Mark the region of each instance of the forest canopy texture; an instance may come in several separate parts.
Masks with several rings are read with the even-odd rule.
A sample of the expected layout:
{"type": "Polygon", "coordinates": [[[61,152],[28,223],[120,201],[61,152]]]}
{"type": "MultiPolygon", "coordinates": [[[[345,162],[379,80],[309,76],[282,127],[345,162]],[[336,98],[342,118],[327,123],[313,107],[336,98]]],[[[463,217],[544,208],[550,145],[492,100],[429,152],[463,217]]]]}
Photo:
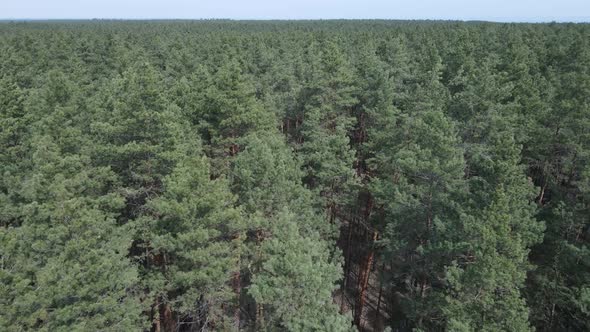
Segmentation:
{"type": "Polygon", "coordinates": [[[9,331],[414,331],[588,331],[590,327],[590,24],[499,24],[479,22],[329,21],[215,21],[106,21],[0,22],[0,330],[9,331]]]}

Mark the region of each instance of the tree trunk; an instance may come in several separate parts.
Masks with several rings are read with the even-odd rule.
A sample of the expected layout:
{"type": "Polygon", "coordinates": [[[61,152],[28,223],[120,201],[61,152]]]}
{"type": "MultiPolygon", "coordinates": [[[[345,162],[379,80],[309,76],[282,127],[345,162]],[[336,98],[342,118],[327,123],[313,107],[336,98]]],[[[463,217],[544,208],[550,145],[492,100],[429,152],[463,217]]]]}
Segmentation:
{"type": "Polygon", "coordinates": [[[386,263],[382,263],[379,279],[379,289],[378,300],[377,302],[375,320],[378,321],[379,319],[381,302],[382,296],[383,286],[383,282],[382,278],[384,270],[385,264],[386,263]]]}
{"type": "Polygon", "coordinates": [[[162,309],[161,318],[162,316],[162,326],[164,327],[164,331],[169,332],[173,332],[177,330],[176,325],[176,321],[174,318],[174,316],[169,304],[166,304],[162,309]]]}
{"type": "Polygon", "coordinates": [[[262,304],[256,303],[256,322],[257,330],[264,330],[264,309],[262,304]]]}
{"type": "Polygon", "coordinates": [[[545,181],[544,184],[541,189],[538,200],[538,204],[541,206],[543,205],[543,201],[545,193],[545,192],[547,185],[547,181],[545,181]]]}
{"type": "Polygon", "coordinates": [[[350,271],[351,257],[352,228],[353,227],[351,219],[348,222],[348,233],[345,253],[346,257],[345,259],[344,274],[342,282],[341,297],[341,312],[344,312],[344,306],[346,295],[346,288],[347,288],[350,271]]]}
{"type": "Polygon", "coordinates": [[[241,286],[241,275],[239,270],[235,272],[234,273],[232,280],[232,287],[234,292],[236,296],[236,302],[237,300],[236,306],[234,309],[234,324],[238,330],[240,326],[240,318],[241,308],[240,304],[241,286]]]}
{"type": "Polygon", "coordinates": [[[241,250],[239,242],[240,240],[240,234],[238,234],[233,238],[238,247],[236,248],[237,252],[237,263],[236,270],[233,274],[232,279],[232,288],[234,293],[236,297],[236,305],[234,308],[234,324],[237,330],[241,329],[240,328],[241,304],[240,299],[241,301],[241,254],[240,250],[241,250]]]}
{"type": "Polygon", "coordinates": [[[372,241],[370,244],[371,247],[366,259],[364,261],[359,274],[359,287],[358,304],[355,313],[354,321],[357,327],[360,327],[361,320],[364,306],[366,301],[366,291],[368,284],[371,268],[373,264],[374,256],[374,249],[372,248],[373,244],[378,238],[378,232],[373,231],[373,236],[372,241]]]}
{"type": "Polygon", "coordinates": [[[160,307],[159,309],[160,305],[159,298],[158,298],[152,309],[153,324],[152,329],[155,332],[160,332],[161,330],[160,307]]]}

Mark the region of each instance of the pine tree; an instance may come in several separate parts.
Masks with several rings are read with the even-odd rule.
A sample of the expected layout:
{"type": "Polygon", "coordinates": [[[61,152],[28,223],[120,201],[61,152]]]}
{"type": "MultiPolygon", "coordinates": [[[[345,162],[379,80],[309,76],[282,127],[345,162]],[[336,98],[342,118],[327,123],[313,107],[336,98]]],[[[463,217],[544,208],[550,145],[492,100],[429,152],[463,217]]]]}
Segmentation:
{"type": "Polygon", "coordinates": [[[232,174],[234,190],[238,195],[238,201],[250,216],[248,226],[251,235],[248,244],[250,255],[248,259],[251,284],[248,288],[248,293],[256,303],[256,325],[261,329],[285,328],[292,331],[307,330],[347,330],[350,325],[346,317],[339,314],[337,308],[332,302],[331,295],[342,272],[335,255],[331,249],[334,231],[312,207],[312,194],[302,186],[300,165],[280,136],[276,132],[274,136],[268,135],[263,139],[255,135],[247,136],[245,149],[235,158],[232,174]]]}
{"type": "Polygon", "coordinates": [[[474,161],[470,166],[476,175],[469,179],[475,203],[471,212],[463,216],[462,231],[456,241],[464,248],[451,267],[447,270],[450,293],[447,297],[448,305],[444,309],[449,320],[448,329],[459,323],[468,328],[495,331],[524,331],[531,330],[528,319],[528,309],[521,293],[527,272],[531,270],[531,265],[527,260],[530,247],[541,240],[543,225],[534,219],[535,208],[532,202],[535,194],[533,186],[524,176],[524,169],[519,164],[519,149],[506,131],[488,133],[487,158],[474,161]]]}
{"type": "Polygon", "coordinates": [[[141,239],[150,245],[145,247],[146,262],[140,270],[145,279],[144,284],[150,292],[149,296],[155,300],[153,312],[156,329],[171,331],[180,328],[209,328],[222,329],[231,326],[225,308],[235,300],[227,282],[238,267],[234,257],[239,243],[231,240],[234,233],[242,231],[240,212],[233,208],[235,198],[230,194],[227,182],[222,178],[211,180],[207,158],[198,156],[194,151],[184,151],[187,156],[179,160],[172,173],[163,179],[163,190],[162,194],[149,200],[145,207],[146,211],[135,223],[142,228],[141,239]]]}
{"type": "Polygon", "coordinates": [[[589,117],[590,108],[587,97],[590,87],[588,68],[590,61],[586,38],[581,33],[562,41],[567,47],[554,48],[548,75],[554,90],[549,99],[547,113],[535,114],[537,123],[524,152],[530,167],[530,173],[539,186],[537,201],[541,208],[540,217],[547,225],[544,242],[533,250],[534,261],[540,265],[531,278],[528,293],[534,319],[537,325],[547,329],[588,329],[588,285],[590,285],[590,275],[586,264],[588,255],[588,236],[584,235],[588,227],[588,134],[590,126],[589,117]]]}
{"type": "Polygon", "coordinates": [[[263,306],[267,322],[262,326],[272,326],[284,328],[290,331],[346,331],[351,330],[350,321],[347,317],[338,313],[338,308],[332,301],[331,295],[336,288],[335,284],[340,277],[341,268],[333,263],[328,243],[316,234],[302,236],[296,218],[290,213],[285,211],[275,217],[271,226],[272,237],[264,241],[261,247],[261,262],[260,271],[253,275],[249,292],[257,302],[263,306]]]}
{"type": "Polygon", "coordinates": [[[199,91],[197,99],[198,110],[195,114],[203,138],[211,147],[210,155],[217,160],[216,166],[223,170],[227,170],[228,164],[224,161],[240,152],[240,138],[251,132],[272,130],[277,126],[276,119],[272,113],[263,108],[262,104],[256,99],[255,92],[251,82],[242,70],[236,60],[229,60],[212,75],[203,91],[199,91]]]}
{"type": "Polygon", "coordinates": [[[338,206],[345,204],[350,200],[350,193],[356,182],[353,166],[355,157],[354,152],[350,145],[349,133],[353,127],[354,121],[351,110],[355,103],[352,66],[347,62],[335,41],[328,40],[318,49],[313,43],[309,50],[311,60],[307,81],[307,85],[304,89],[306,101],[304,105],[302,114],[303,122],[300,134],[301,145],[298,150],[303,159],[303,166],[306,172],[304,183],[311,189],[317,192],[324,200],[324,205],[332,220],[338,212],[338,206]]]}
{"type": "Polygon", "coordinates": [[[442,305],[443,294],[444,266],[451,263],[446,257],[453,251],[453,243],[448,243],[449,235],[459,229],[461,210],[459,204],[461,197],[460,193],[465,187],[463,176],[464,162],[453,125],[440,111],[435,110],[412,115],[400,115],[399,124],[387,142],[383,142],[373,161],[379,172],[372,182],[371,189],[376,199],[377,210],[375,214],[376,223],[384,229],[381,242],[385,259],[392,262],[392,275],[388,276],[393,292],[400,292],[404,314],[411,324],[420,328],[434,328],[443,322],[437,321],[442,305]]]}
{"type": "Polygon", "coordinates": [[[26,103],[23,118],[33,119],[29,132],[21,136],[22,157],[29,162],[15,164],[21,167],[18,174],[13,169],[5,173],[7,195],[2,195],[9,214],[2,213],[2,230],[0,235],[2,248],[2,267],[0,276],[3,280],[0,323],[4,330],[15,331],[25,329],[66,330],[134,329],[141,326],[141,306],[136,291],[137,271],[126,256],[132,239],[129,232],[122,231],[115,219],[124,201],[120,195],[111,191],[116,178],[109,168],[95,166],[86,152],[91,144],[88,136],[78,129],[81,125],[72,104],[76,91],[65,91],[50,82],[57,77],[63,81],[64,75],[51,75],[49,84],[34,93],[26,103]]]}
{"type": "Polygon", "coordinates": [[[132,232],[134,239],[130,251],[139,268],[141,283],[145,290],[149,305],[150,319],[154,329],[175,330],[177,322],[199,326],[230,324],[221,318],[224,314],[222,306],[232,301],[232,297],[219,282],[230,275],[237,267],[233,261],[237,244],[231,242],[233,234],[239,229],[239,214],[232,209],[233,200],[223,180],[211,181],[208,169],[208,161],[202,158],[199,139],[192,131],[188,119],[182,117],[181,110],[166,99],[157,88],[158,74],[150,65],[142,65],[124,73],[123,77],[114,81],[112,86],[105,87],[105,98],[99,97],[95,123],[91,124],[92,133],[99,143],[92,153],[97,163],[107,163],[117,174],[121,191],[125,196],[125,205],[119,218],[132,232]],[[196,266],[201,266],[201,270],[191,270],[196,266]],[[213,256],[218,260],[206,260],[213,256]]]}
{"type": "Polygon", "coordinates": [[[525,177],[525,169],[521,164],[521,148],[517,143],[517,137],[523,137],[517,130],[519,115],[515,110],[515,102],[512,97],[513,86],[502,73],[496,73],[494,67],[498,65],[498,58],[485,58],[479,66],[471,59],[465,62],[451,83],[455,93],[449,110],[462,124],[462,136],[464,144],[471,204],[466,202],[462,205],[470,211],[463,215],[462,228],[464,232],[455,241],[466,247],[449,270],[450,296],[446,297],[450,305],[444,309],[449,313],[449,328],[463,326],[471,329],[494,330],[530,330],[528,319],[528,309],[521,294],[527,272],[532,268],[527,261],[529,248],[540,241],[544,225],[534,220],[536,210],[532,203],[535,193],[532,183],[525,177]]]}

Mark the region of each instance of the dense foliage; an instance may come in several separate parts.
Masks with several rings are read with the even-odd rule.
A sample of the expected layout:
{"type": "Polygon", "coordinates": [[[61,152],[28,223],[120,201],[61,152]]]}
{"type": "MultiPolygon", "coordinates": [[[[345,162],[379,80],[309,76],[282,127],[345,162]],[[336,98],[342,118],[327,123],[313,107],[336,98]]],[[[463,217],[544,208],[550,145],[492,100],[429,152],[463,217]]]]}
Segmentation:
{"type": "Polygon", "coordinates": [[[226,21],[0,22],[0,331],[142,331],[266,330],[313,331],[380,330],[517,331],[590,330],[590,25],[580,24],[509,24],[441,22],[351,21],[240,22],[226,21]]]}

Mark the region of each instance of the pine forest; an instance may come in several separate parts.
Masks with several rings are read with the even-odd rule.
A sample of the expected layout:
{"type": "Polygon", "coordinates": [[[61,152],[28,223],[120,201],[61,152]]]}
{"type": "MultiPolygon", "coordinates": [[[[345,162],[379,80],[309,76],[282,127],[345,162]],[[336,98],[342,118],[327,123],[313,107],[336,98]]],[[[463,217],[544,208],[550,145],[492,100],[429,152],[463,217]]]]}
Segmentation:
{"type": "Polygon", "coordinates": [[[403,331],[590,331],[590,24],[556,23],[531,24],[443,21],[350,20],[296,21],[168,20],[136,21],[112,20],[0,22],[0,331],[403,331]]]}

